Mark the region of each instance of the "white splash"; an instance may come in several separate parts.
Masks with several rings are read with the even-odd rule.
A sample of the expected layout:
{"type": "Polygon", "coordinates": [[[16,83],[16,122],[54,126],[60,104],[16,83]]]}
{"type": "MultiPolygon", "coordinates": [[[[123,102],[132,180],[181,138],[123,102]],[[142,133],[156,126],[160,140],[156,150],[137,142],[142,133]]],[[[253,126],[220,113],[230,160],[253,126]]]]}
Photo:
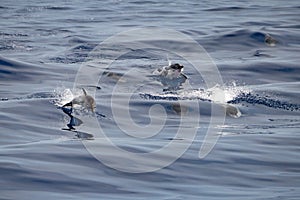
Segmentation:
{"type": "Polygon", "coordinates": [[[198,99],[207,100],[220,105],[223,106],[227,115],[234,118],[239,118],[242,114],[239,109],[238,106],[227,103],[228,102],[237,98],[240,94],[244,93],[248,93],[252,91],[250,89],[245,87],[246,86],[237,86],[235,82],[233,82],[229,85],[222,86],[218,85],[208,89],[200,89],[188,90],[178,91],[175,93],[155,93],[157,94],[152,93],[152,95],[157,96],[159,96],[165,98],[170,98],[191,99],[189,100],[198,99]]]}
{"type": "Polygon", "coordinates": [[[71,101],[76,97],[80,97],[78,96],[82,95],[82,90],[78,89],[76,90],[72,90],[68,88],[61,87],[54,90],[55,98],[54,104],[57,106],[62,106],[71,101]]]}
{"type": "Polygon", "coordinates": [[[226,103],[229,101],[233,100],[241,94],[244,93],[248,93],[252,91],[250,89],[245,87],[246,86],[237,86],[235,82],[233,82],[229,85],[222,86],[218,85],[217,85],[211,88],[205,89],[200,89],[189,91],[185,91],[179,92],[179,97],[183,98],[194,99],[199,98],[212,101],[218,103],[226,103]]]}

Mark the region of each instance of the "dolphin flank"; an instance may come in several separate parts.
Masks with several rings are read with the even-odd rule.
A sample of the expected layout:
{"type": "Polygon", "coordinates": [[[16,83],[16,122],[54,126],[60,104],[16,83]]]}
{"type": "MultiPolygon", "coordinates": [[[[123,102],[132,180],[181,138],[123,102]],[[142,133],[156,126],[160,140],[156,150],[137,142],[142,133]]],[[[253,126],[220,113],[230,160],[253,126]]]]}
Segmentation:
{"type": "Polygon", "coordinates": [[[96,105],[95,101],[93,97],[87,94],[86,90],[83,88],[82,87],[83,93],[84,94],[78,97],[75,97],[73,100],[68,103],[66,103],[66,104],[62,106],[64,107],[69,106],[73,107],[75,105],[79,105],[87,109],[93,111],[91,112],[95,112],[96,105]]]}

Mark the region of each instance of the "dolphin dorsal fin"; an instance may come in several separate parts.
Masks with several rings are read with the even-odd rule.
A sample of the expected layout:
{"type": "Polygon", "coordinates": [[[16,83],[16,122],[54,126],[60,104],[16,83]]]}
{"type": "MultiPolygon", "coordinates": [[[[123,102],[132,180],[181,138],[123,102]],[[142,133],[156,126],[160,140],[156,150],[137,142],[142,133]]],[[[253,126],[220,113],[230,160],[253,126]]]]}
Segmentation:
{"type": "Polygon", "coordinates": [[[168,66],[172,65],[172,61],[170,60],[169,59],[169,55],[167,53],[167,56],[168,66]]]}
{"type": "Polygon", "coordinates": [[[83,88],[82,88],[84,95],[87,96],[87,93],[85,89],[83,88]]]}

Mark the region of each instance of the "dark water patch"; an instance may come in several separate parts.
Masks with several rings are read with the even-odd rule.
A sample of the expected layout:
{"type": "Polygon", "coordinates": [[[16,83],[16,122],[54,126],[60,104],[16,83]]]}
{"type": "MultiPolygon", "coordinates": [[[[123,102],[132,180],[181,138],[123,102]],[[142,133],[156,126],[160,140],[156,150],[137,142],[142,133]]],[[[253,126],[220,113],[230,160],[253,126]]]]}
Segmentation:
{"type": "Polygon", "coordinates": [[[23,99],[45,99],[54,98],[57,96],[52,92],[40,92],[32,94],[25,96],[27,97],[23,97],[23,99]]]}
{"type": "Polygon", "coordinates": [[[71,64],[80,63],[84,62],[88,55],[87,53],[75,53],[68,55],[65,57],[55,57],[48,59],[52,62],[58,63],[71,64]]]}
{"type": "Polygon", "coordinates": [[[86,44],[88,41],[84,38],[86,37],[79,35],[81,36],[73,35],[72,36],[68,36],[65,38],[69,40],[67,41],[71,44],[86,44]]]}
{"type": "Polygon", "coordinates": [[[19,13],[24,15],[30,13],[43,12],[41,11],[45,10],[45,7],[43,6],[34,6],[30,5],[32,6],[28,6],[15,10],[16,13],[19,13]]]}
{"type": "Polygon", "coordinates": [[[238,30],[223,32],[212,35],[207,36],[203,44],[207,49],[213,48],[217,50],[229,49],[232,51],[248,51],[255,47],[260,47],[265,46],[264,40],[265,38],[265,33],[261,32],[257,32],[247,29],[240,29],[238,30]]]}
{"type": "Polygon", "coordinates": [[[57,28],[37,28],[34,30],[40,33],[37,33],[41,36],[52,36],[56,35],[69,33],[73,33],[73,31],[65,29],[64,27],[59,27],[57,28]]]}
{"type": "Polygon", "coordinates": [[[38,5],[29,5],[24,8],[17,9],[16,12],[19,13],[23,14],[28,13],[43,12],[47,12],[47,10],[52,11],[60,12],[63,11],[74,10],[74,8],[73,7],[63,6],[52,6],[48,5],[50,6],[38,5]]]}
{"type": "Polygon", "coordinates": [[[267,120],[270,120],[268,121],[277,122],[300,122],[300,119],[275,119],[271,118],[267,120]]]}
{"type": "Polygon", "coordinates": [[[78,51],[89,51],[93,50],[96,46],[95,44],[81,44],[79,45],[78,45],[74,47],[73,47],[71,51],[75,52],[78,51]]]}
{"type": "Polygon", "coordinates": [[[247,8],[236,6],[231,6],[227,7],[223,7],[213,8],[203,10],[205,11],[211,11],[215,12],[224,11],[237,11],[246,9],[250,9],[248,8],[247,8]]]}
{"type": "Polygon", "coordinates": [[[273,63],[261,62],[249,66],[244,69],[245,70],[251,72],[260,73],[258,74],[266,75],[277,76],[277,75],[281,78],[287,77],[286,78],[290,81],[294,81],[292,80],[299,81],[300,79],[300,77],[295,75],[300,73],[300,68],[296,66],[286,63],[273,63]]]}
{"type": "Polygon", "coordinates": [[[12,33],[0,32],[0,36],[7,37],[28,37],[29,35],[28,34],[20,33],[12,33]]]}
{"type": "Polygon", "coordinates": [[[48,10],[60,11],[73,10],[73,8],[72,7],[60,6],[45,6],[44,8],[48,10]]]}
{"type": "Polygon", "coordinates": [[[0,41],[0,50],[7,51],[9,51],[14,52],[12,51],[19,52],[25,52],[32,51],[34,47],[35,46],[28,45],[23,44],[31,41],[25,40],[20,40],[16,41],[12,40],[5,40],[4,42],[0,41]]]}
{"type": "Polygon", "coordinates": [[[8,62],[10,61],[0,57],[0,65],[7,66],[14,66],[13,63],[14,62],[8,62]]]}
{"type": "Polygon", "coordinates": [[[8,101],[10,99],[6,98],[0,98],[0,101],[8,101]]]}
{"type": "Polygon", "coordinates": [[[198,13],[194,13],[190,11],[183,11],[167,10],[163,11],[157,10],[150,10],[152,11],[147,11],[143,12],[143,13],[151,15],[155,15],[157,17],[162,17],[160,18],[164,17],[165,18],[174,16],[179,17],[182,19],[183,18],[188,18],[184,16],[186,15],[184,14],[196,14],[198,13]]]}
{"type": "Polygon", "coordinates": [[[285,28],[296,29],[300,29],[300,25],[298,24],[285,25],[284,23],[283,25],[281,24],[279,25],[275,25],[274,28],[285,28]]]}
{"type": "Polygon", "coordinates": [[[190,98],[192,97],[186,97],[178,96],[177,94],[171,95],[164,95],[166,94],[159,95],[155,95],[147,93],[141,93],[140,96],[142,99],[153,100],[162,100],[171,101],[188,100],[198,100],[202,101],[211,102],[211,100],[210,99],[206,99],[199,97],[190,98]]]}
{"type": "Polygon", "coordinates": [[[13,50],[14,50],[13,46],[11,45],[5,44],[1,44],[0,42],[0,51],[13,50]]]}
{"type": "Polygon", "coordinates": [[[264,42],[265,38],[265,33],[259,32],[255,32],[251,34],[250,37],[251,38],[261,42],[264,42]]]}
{"type": "Polygon", "coordinates": [[[233,72],[237,80],[242,80],[248,84],[255,84],[275,82],[296,82],[300,81],[300,76],[298,75],[300,72],[300,67],[294,63],[281,61],[279,62],[272,62],[271,59],[278,58],[278,56],[273,56],[272,51],[260,51],[256,52],[252,52],[253,60],[247,64],[243,63],[234,63],[230,65],[225,65],[221,64],[218,66],[221,71],[223,76],[233,76],[233,72]],[[268,61],[263,62],[257,59],[263,59],[268,61]]]}
{"type": "Polygon", "coordinates": [[[38,77],[42,77],[40,76],[47,74],[38,66],[33,65],[11,60],[1,57],[0,58],[0,66],[1,70],[0,73],[0,77],[2,80],[9,81],[19,81],[17,80],[27,81],[31,80],[38,81],[38,77]]]}
{"type": "Polygon", "coordinates": [[[253,56],[258,57],[269,57],[267,58],[275,57],[271,55],[263,52],[266,52],[263,50],[256,50],[254,54],[253,55],[253,56]]]}
{"type": "Polygon", "coordinates": [[[143,0],[141,1],[133,1],[129,3],[139,5],[151,4],[150,5],[160,4],[160,2],[155,1],[143,0]]]}
{"type": "Polygon", "coordinates": [[[179,97],[175,96],[167,96],[153,95],[145,93],[144,94],[140,94],[140,96],[142,99],[153,100],[163,100],[174,101],[178,101],[179,99],[179,97]]]}
{"type": "MultiPolygon", "coordinates": [[[[248,127],[245,127],[246,130],[248,128],[249,130],[242,132],[233,133],[224,131],[223,133],[226,135],[226,134],[231,135],[270,135],[275,134],[275,132],[267,131],[256,131],[258,130],[250,131],[253,130],[248,127]]],[[[262,129],[265,127],[258,127],[262,129]]]]}
{"type": "Polygon", "coordinates": [[[59,19],[59,23],[63,23],[78,24],[82,24],[81,28],[82,27],[84,27],[84,24],[88,24],[92,22],[94,22],[89,18],[90,19],[84,18],[77,19],[75,18],[70,18],[66,19],[59,19]]]}
{"type": "Polygon", "coordinates": [[[62,56],[53,57],[49,58],[50,61],[58,63],[63,63],[67,64],[76,63],[81,63],[85,61],[88,57],[90,52],[97,46],[96,44],[88,43],[84,43],[84,41],[75,39],[73,42],[78,43],[76,42],[81,43],[73,47],[69,50],[62,56]]]}
{"type": "Polygon", "coordinates": [[[234,99],[227,102],[227,103],[236,104],[242,103],[245,102],[254,105],[263,105],[271,108],[280,109],[291,111],[296,111],[300,110],[300,105],[274,99],[262,96],[258,95],[260,94],[245,93],[241,93],[239,96],[234,99]]]}
{"type": "Polygon", "coordinates": [[[100,181],[85,180],[79,177],[71,177],[55,171],[49,172],[41,170],[37,170],[33,171],[26,170],[26,173],[18,174],[18,173],[14,175],[15,179],[19,179],[23,181],[17,183],[13,183],[13,179],[7,175],[13,173],[12,169],[2,170],[7,172],[7,174],[3,176],[7,182],[11,190],[11,185],[13,185],[13,188],[22,190],[31,188],[34,186],[35,189],[41,191],[53,192],[57,192],[63,190],[66,192],[73,192],[75,191],[79,193],[82,192],[92,192],[99,191],[108,193],[113,191],[117,192],[118,190],[112,185],[107,184],[100,181]]]}
{"type": "Polygon", "coordinates": [[[102,8],[94,7],[92,8],[87,8],[83,10],[84,12],[91,13],[97,13],[99,14],[110,13],[114,11],[108,8],[102,8]]]}
{"type": "MultiPolygon", "coordinates": [[[[223,35],[222,38],[244,38],[245,40],[251,38],[261,42],[264,42],[265,36],[267,34],[260,32],[254,32],[250,30],[246,29],[242,29],[240,30],[234,31],[230,33],[226,34],[223,35]]],[[[237,40],[240,41],[242,40],[237,40]]]]}
{"type": "Polygon", "coordinates": [[[256,31],[249,29],[239,29],[241,30],[236,30],[228,32],[223,32],[217,36],[209,36],[211,37],[210,41],[207,42],[210,43],[214,43],[218,45],[218,47],[222,47],[225,46],[229,49],[236,50],[251,50],[251,47],[260,47],[271,46],[266,43],[266,41],[267,37],[272,38],[275,42],[276,44],[271,47],[275,47],[277,43],[278,44],[282,45],[286,43],[281,41],[285,39],[289,36],[280,36],[277,34],[270,34],[267,30],[265,31],[256,31]]]}
{"type": "Polygon", "coordinates": [[[69,64],[74,63],[83,62],[83,60],[71,60],[71,61],[64,57],[51,57],[53,58],[49,58],[49,61],[56,63],[60,63],[69,64]]]}
{"type": "Polygon", "coordinates": [[[249,21],[241,23],[242,26],[248,26],[261,27],[259,26],[267,27],[273,25],[274,25],[274,23],[265,21],[249,21]]]}
{"type": "Polygon", "coordinates": [[[286,128],[299,128],[300,122],[296,123],[284,122],[286,123],[281,123],[266,125],[259,124],[253,125],[247,125],[244,127],[243,127],[244,129],[259,130],[263,130],[263,132],[266,132],[267,129],[267,133],[269,129],[286,128]]]}
{"type": "Polygon", "coordinates": [[[71,30],[69,30],[64,27],[60,27],[59,28],[55,28],[51,29],[54,30],[58,32],[65,33],[73,33],[73,31],[71,30]]]}
{"type": "Polygon", "coordinates": [[[6,75],[11,74],[15,73],[9,70],[4,70],[0,69],[0,74],[8,74],[6,75]]]}

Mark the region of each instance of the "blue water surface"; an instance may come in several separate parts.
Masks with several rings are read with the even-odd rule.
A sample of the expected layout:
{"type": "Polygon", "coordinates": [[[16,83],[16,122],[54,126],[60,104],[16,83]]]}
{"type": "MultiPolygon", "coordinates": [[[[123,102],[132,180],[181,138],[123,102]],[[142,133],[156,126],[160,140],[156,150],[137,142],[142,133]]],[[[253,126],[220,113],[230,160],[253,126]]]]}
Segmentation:
{"type": "MultiPolygon", "coordinates": [[[[23,1],[12,1],[2,0],[0,7],[0,153],[0,199],[168,199],[299,199],[300,195],[300,114],[300,66],[299,1],[241,1],[235,2],[223,0],[207,1],[110,0],[106,1],[23,1]],[[84,118],[96,118],[109,138],[122,149],[134,152],[144,152],[153,151],[167,144],[176,137],[182,115],[191,116],[191,125],[196,116],[201,116],[197,127],[186,125],[196,130],[197,134],[187,151],[172,164],[153,172],[143,173],[127,173],[108,167],[92,156],[82,143],[97,141],[95,132],[86,122],[78,127],[78,132],[68,131],[69,117],[58,107],[72,99],[72,93],[80,94],[81,90],[72,90],[78,69],[84,64],[95,47],[100,43],[120,32],[143,27],[158,27],[176,30],[192,38],[204,47],[221,73],[224,84],[216,86],[225,91],[226,101],[217,103],[219,108],[231,104],[243,114],[239,117],[226,116],[218,142],[205,159],[199,159],[198,154],[211,118],[211,106],[214,102],[204,80],[186,60],[172,54],[146,51],[132,51],[115,61],[97,85],[84,85],[88,91],[94,91],[97,105],[95,113],[75,113],[84,118]],[[120,98],[129,91],[135,91],[130,104],[130,111],[134,121],[142,126],[150,123],[149,108],[157,104],[166,111],[152,110],[153,119],[160,119],[167,114],[167,120],[159,134],[149,138],[137,139],[124,134],[118,126],[113,114],[110,99],[116,83],[123,83],[120,98]],[[168,57],[173,62],[180,62],[186,66],[184,73],[188,76],[191,87],[178,93],[164,92],[161,85],[149,75],[157,68],[168,64],[168,57]],[[194,107],[178,107],[180,100],[198,102],[201,113],[194,107]],[[119,80],[123,74],[135,67],[139,75],[119,80]],[[277,41],[274,47],[264,41],[268,34],[277,41]],[[138,87],[135,83],[140,81],[145,85],[138,87]]],[[[109,155],[109,148],[103,143],[103,151],[109,155]]],[[[166,41],[159,41],[162,46],[173,45],[166,41]]],[[[110,50],[112,54],[118,52],[118,45],[110,50]]],[[[116,159],[127,160],[116,155],[110,155],[116,159]]],[[[120,105],[119,110],[126,109],[120,105]]]]}

